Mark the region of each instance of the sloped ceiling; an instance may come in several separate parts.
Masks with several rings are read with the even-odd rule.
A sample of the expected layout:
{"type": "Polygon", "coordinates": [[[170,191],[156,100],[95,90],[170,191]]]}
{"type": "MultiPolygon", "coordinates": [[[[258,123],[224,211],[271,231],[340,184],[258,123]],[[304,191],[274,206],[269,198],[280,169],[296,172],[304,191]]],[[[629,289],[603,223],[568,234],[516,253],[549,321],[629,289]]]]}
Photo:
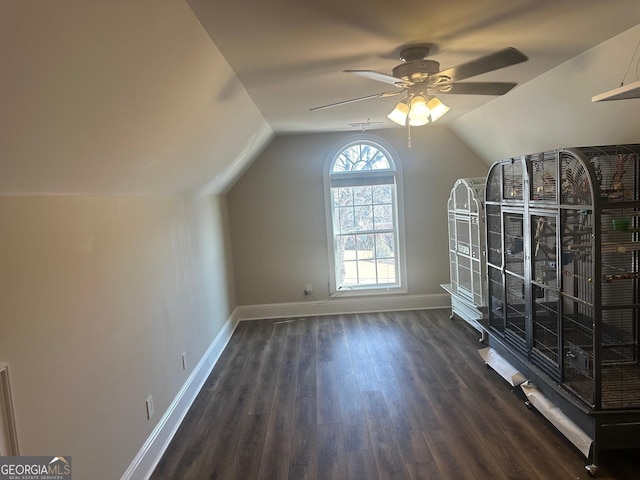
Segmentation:
{"type": "Polygon", "coordinates": [[[573,58],[520,87],[509,94],[477,109],[456,120],[450,126],[458,136],[489,164],[500,159],[566,147],[608,145],[631,143],[640,143],[640,124],[637,120],[640,107],[640,99],[633,99],[592,103],[591,98],[596,95],[617,88],[621,82],[631,83],[638,80],[640,73],[640,59],[636,50],[640,42],[640,24],[607,41],[573,58]]]}
{"type": "MultiPolygon", "coordinates": [[[[440,62],[441,69],[458,65],[509,46],[518,48],[529,57],[529,61],[469,79],[469,81],[498,81],[519,82],[518,88],[564,62],[640,23],[640,7],[637,0],[460,0],[440,2],[429,0],[233,0],[187,0],[211,37],[276,133],[349,130],[349,123],[381,122],[380,128],[399,127],[386,118],[400,97],[373,99],[311,112],[310,108],[389,91],[399,91],[395,86],[343,72],[347,69],[369,69],[389,74],[400,61],[398,54],[402,46],[415,43],[434,43],[430,59],[440,62]]],[[[442,100],[452,108],[438,123],[447,124],[483,105],[492,103],[496,97],[478,95],[443,95],[442,100]]]]}
{"type": "Polygon", "coordinates": [[[79,0],[3,2],[0,17],[0,57],[3,72],[0,79],[0,194],[126,194],[215,193],[224,191],[271,138],[273,131],[185,2],[180,0],[91,1],[79,0]]]}
{"type": "MultiPolygon", "coordinates": [[[[340,1],[250,0],[144,0],[88,1],[82,0],[3,1],[0,17],[0,195],[41,194],[128,194],[221,193],[228,190],[275,134],[346,130],[351,122],[381,121],[384,128],[390,126],[386,118],[395,98],[361,102],[311,113],[310,107],[387,90],[391,86],[341,72],[344,68],[369,69],[388,72],[398,63],[398,47],[411,42],[435,42],[433,58],[447,68],[507,46],[516,46],[529,56],[530,61],[481,76],[476,80],[519,81],[519,86],[503,97],[448,95],[451,111],[438,122],[451,125],[466,142],[487,158],[496,154],[485,143],[490,134],[499,139],[499,127],[489,127],[480,139],[473,129],[513,100],[525,110],[537,101],[538,89],[526,86],[559,65],[640,23],[638,0],[518,0],[465,0],[446,2],[367,0],[340,1]]],[[[627,52],[615,54],[627,61],[627,52]]]]}

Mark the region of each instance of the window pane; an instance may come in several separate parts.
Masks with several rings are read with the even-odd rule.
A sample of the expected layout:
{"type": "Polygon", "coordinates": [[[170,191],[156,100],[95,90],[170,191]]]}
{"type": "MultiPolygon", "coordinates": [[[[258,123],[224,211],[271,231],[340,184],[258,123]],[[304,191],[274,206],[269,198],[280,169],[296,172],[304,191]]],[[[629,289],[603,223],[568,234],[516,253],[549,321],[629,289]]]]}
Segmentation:
{"type": "Polygon", "coordinates": [[[394,237],[395,237],[393,233],[388,233],[384,234],[376,234],[376,246],[377,258],[395,258],[395,244],[394,237]]]}
{"type": "Polygon", "coordinates": [[[354,205],[370,205],[372,202],[372,186],[362,186],[360,187],[352,187],[353,189],[354,205]]]}
{"type": "Polygon", "coordinates": [[[337,255],[339,260],[348,260],[356,258],[356,244],[355,235],[344,235],[336,237],[337,255]]]}
{"type": "Polygon", "coordinates": [[[357,271],[355,267],[356,251],[356,241],[354,235],[346,235],[336,237],[336,262],[337,266],[336,273],[338,285],[353,284],[357,284],[357,271]]]}
{"type": "Polygon", "coordinates": [[[372,145],[364,144],[361,147],[361,157],[362,161],[366,164],[366,168],[372,170],[382,169],[386,169],[390,168],[389,163],[385,155],[379,149],[372,145]]]}
{"type": "Polygon", "coordinates": [[[359,144],[350,146],[341,152],[336,158],[332,167],[332,172],[339,172],[362,171],[392,169],[390,161],[382,151],[373,145],[369,144],[359,144]]]}
{"type": "Polygon", "coordinates": [[[358,270],[359,285],[368,284],[376,284],[377,280],[375,264],[375,260],[360,260],[357,262],[358,270]]]}
{"type": "Polygon", "coordinates": [[[354,216],[354,211],[352,207],[342,207],[337,209],[336,208],[337,216],[337,226],[339,234],[349,233],[356,230],[356,226],[354,216]]]}
{"type": "Polygon", "coordinates": [[[338,283],[340,285],[358,285],[357,269],[355,261],[341,261],[340,264],[338,283]]]}
{"type": "Polygon", "coordinates": [[[393,229],[393,210],[391,205],[378,205],[374,207],[374,223],[373,228],[376,230],[389,229],[393,229]]]}
{"type": "Polygon", "coordinates": [[[373,229],[373,209],[370,205],[365,207],[354,207],[356,225],[357,231],[369,231],[373,229]]]}
{"type": "Polygon", "coordinates": [[[387,204],[392,202],[392,192],[395,185],[389,184],[387,185],[379,185],[373,186],[373,202],[376,204],[387,204]]]}
{"type": "Polygon", "coordinates": [[[375,257],[375,236],[371,234],[369,235],[357,235],[356,239],[357,241],[357,259],[367,259],[375,257]]]}
{"type": "Polygon", "coordinates": [[[340,154],[336,159],[333,166],[333,172],[352,171],[353,160],[352,158],[354,153],[352,149],[347,149],[340,154]]]}
{"type": "Polygon", "coordinates": [[[331,189],[333,192],[333,197],[334,207],[341,206],[347,206],[353,204],[353,199],[352,190],[349,186],[348,188],[341,187],[331,189]]]}
{"type": "Polygon", "coordinates": [[[391,258],[387,259],[378,260],[377,267],[378,283],[395,283],[396,281],[395,260],[391,258]]]}

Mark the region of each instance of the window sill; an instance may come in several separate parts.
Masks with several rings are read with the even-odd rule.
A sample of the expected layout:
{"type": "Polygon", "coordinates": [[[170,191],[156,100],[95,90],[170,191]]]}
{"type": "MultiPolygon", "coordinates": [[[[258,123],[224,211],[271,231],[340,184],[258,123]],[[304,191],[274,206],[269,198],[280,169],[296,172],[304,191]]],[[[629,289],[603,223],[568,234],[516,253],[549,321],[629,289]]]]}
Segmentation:
{"type": "Polygon", "coordinates": [[[330,294],[330,298],[343,297],[366,296],[390,295],[397,294],[404,294],[408,292],[407,288],[402,286],[392,286],[380,287],[346,287],[334,291],[330,294]]]}

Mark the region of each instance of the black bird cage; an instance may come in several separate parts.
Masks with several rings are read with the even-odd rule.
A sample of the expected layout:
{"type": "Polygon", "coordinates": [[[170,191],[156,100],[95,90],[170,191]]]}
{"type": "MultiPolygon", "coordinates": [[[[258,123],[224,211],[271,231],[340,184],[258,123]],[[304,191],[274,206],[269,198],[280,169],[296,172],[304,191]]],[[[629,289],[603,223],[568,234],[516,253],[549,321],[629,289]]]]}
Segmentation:
{"type": "Polygon", "coordinates": [[[562,149],[503,160],[492,165],[486,184],[486,218],[488,301],[488,328],[491,345],[512,362],[593,440],[591,452],[595,466],[598,449],[640,448],[640,144],[562,149]]]}

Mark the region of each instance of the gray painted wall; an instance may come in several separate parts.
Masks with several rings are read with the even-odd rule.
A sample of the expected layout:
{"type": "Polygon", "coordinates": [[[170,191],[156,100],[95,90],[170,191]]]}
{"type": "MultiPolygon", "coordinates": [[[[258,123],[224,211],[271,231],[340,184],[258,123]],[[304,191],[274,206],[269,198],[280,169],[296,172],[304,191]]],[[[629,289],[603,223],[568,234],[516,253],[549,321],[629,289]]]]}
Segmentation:
{"type": "Polygon", "coordinates": [[[226,197],[191,198],[180,196],[26,196],[0,198],[0,263],[3,269],[0,278],[0,359],[10,365],[19,446],[21,455],[55,455],[59,451],[72,456],[74,478],[113,480],[121,477],[235,307],[226,214],[226,197]],[[153,394],[155,414],[151,421],[146,418],[145,399],[153,394]],[[182,370],[181,354],[187,352],[188,370],[182,370]]]}
{"type": "Polygon", "coordinates": [[[115,480],[123,475],[235,308],[226,198],[223,194],[271,138],[271,129],[186,3],[180,0],[137,0],[133,2],[87,2],[79,0],[3,2],[0,17],[0,126],[0,362],[9,364],[21,455],[72,455],[75,479],[115,480]],[[153,394],[156,415],[146,420],[145,399],[153,394]],[[181,352],[187,352],[188,368],[182,371],[181,352]]]}
{"type": "MultiPolygon", "coordinates": [[[[319,299],[327,299],[329,271],[323,188],[323,168],[328,154],[335,145],[351,133],[277,136],[228,194],[237,300],[239,305],[253,305],[304,301],[303,289],[308,282],[314,285],[314,294],[319,299]]],[[[443,293],[439,284],[448,282],[447,201],[454,181],[462,176],[484,176],[488,167],[447,128],[434,126],[422,129],[412,128],[412,149],[407,148],[407,132],[403,129],[384,130],[372,132],[391,144],[399,155],[404,177],[404,195],[409,294],[443,293]]]]}

